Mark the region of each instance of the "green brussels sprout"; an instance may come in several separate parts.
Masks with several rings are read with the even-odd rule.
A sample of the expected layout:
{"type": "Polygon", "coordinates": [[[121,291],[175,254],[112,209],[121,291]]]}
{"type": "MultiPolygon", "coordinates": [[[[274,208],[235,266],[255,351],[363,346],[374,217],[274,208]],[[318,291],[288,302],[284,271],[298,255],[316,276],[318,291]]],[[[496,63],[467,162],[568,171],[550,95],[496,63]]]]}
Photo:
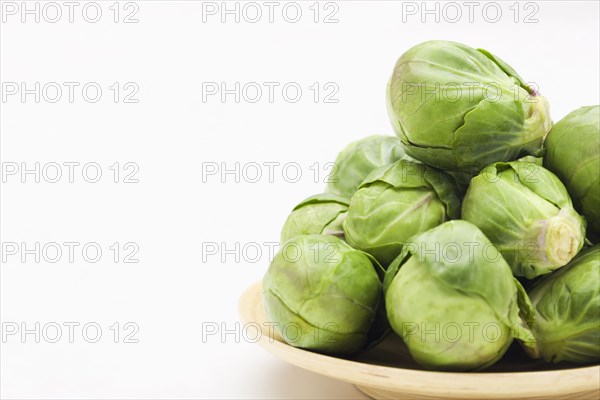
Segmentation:
{"type": "Polygon", "coordinates": [[[285,243],[275,256],[263,280],[263,300],[266,313],[271,322],[275,323],[275,329],[289,345],[327,353],[352,353],[358,351],[365,345],[381,299],[382,291],[381,283],[370,257],[362,251],[354,249],[338,238],[328,235],[300,235],[285,243]]]}
{"type": "Polygon", "coordinates": [[[529,296],[535,308],[535,327],[534,334],[536,338],[535,346],[527,348],[530,355],[536,358],[542,357],[547,361],[557,363],[561,361],[567,361],[579,363],[600,362],[600,244],[582,252],[566,266],[548,277],[543,279],[530,291],[529,296]]]}
{"type": "Polygon", "coordinates": [[[472,180],[463,201],[462,218],[478,226],[484,233],[499,249],[516,276],[521,276],[531,279],[550,272],[567,264],[581,249],[585,240],[585,221],[574,209],[566,188],[555,175],[546,169],[534,163],[516,161],[507,163],[496,163],[487,167],[472,180]]]}
{"type": "Polygon", "coordinates": [[[552,128],[545,142],[546,152],[544,159],[544,166],[556,174],[566,186],[570,194],[576,209],[584,215],[588,222],[588,230],[594,240],[600,239],[600,106],[583,107],[570,113],[552,128]]]}
{"type": "Polygon", "coordinates": [[[412,236],[436,226],[449,219],[458,218],[460,213],[460,200],[452,178],[442,172],[422,164],[404,160],[400,160],[392,165],[381,167],[368,176],[351,199],[344,226],[345,239],[351,246],[364,251],[375,257],[379,263],[385,267],[400,253],[403,243],[412,236]]]}
{"type": "Polygon", "coordinates": [[[330,177],[327,188],[327,192],[336,194],[347,197],[351,197],[365,178],[374,170],[382,166],[389,165],[402,158],[406,157],[402,143],[397,137],[373,135],[351,143],[337,156],[334,166],[334,170],[330,177]]]}
{"type": "Polygon", "coordinates": [[[388,318],[393,330],[402,337],[415,361],[428,369],[453,370],[481,370],[491,365],[501,358],[515,337],[529,344],[533,339],[530,327],[533,322],[532,307],[522,287],[512,274],[510,268],[493,245],[476,226],[462,220],[450,221],[414,237],[389,267],[384,279],[385,302],[388,318]]]}
{"type": "Polygon", "coordinates": [[[340,196],[328,193],[324,193],[309,197],[296,206],[288,217],[282,229],[280,243],[284,243],[297,236],[305,234],[327,234],[340,237],[343,236],[343,229],[342,224],[345,218],[348,207],[348,200],[340,196]]]}
{"type": "Polygon", "coordinates": [[[460,43],[445,41],[427,41],[412,48],[399,57],[388,85],[388,109],[393,127],[405,146],[406,154],[432,166],[448,170],[471,171],[475,174],[489,164],[499,161],[513,161],[525,155],[541,156],[543,141],[551,126],[547,100],[524,82],[520,76],[507,64],[484,49],[474,49],[460,43]]]}

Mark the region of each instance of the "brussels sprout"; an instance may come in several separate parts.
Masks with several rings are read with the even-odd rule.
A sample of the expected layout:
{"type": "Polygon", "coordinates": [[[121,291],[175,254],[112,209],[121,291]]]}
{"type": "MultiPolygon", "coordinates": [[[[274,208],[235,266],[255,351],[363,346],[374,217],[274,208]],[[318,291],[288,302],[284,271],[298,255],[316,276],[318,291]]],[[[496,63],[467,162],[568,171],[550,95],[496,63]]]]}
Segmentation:
{"type": "Polygon", "coordinates": [[[518,162],[496,163],[487,167],[472,180],[463,201],[462,218],[478,226],[484,233],[499,249],[516,276],[523,276],[529,279],[548,273],[567,264],[582,248],[585,238],[585,221],[574,209],[566,189],[557,177],[546,169],[533,163],[518,162]]]}
{"type": "Polygon", "coordinates": [[[600,362],[600,244],[591,248],[582,252],[565,267],[541,281],[530,291],[529,296],[536,310],[535,317],[536,328],[534,332],[536,339],[535,347],[529,349],[529,354],[535,358],[543,357],[547,361],[557,362],[566,361],[579,363],[600,362]]]}
{"type": "Polygon", "coordinates": [[[381,283],[369,256],[362,251],[354,249],[338,238],[328,235],[301,235],[285,243],[275,256],[263,280],[263,299],[266,313],[271,322],[276,323],[275,328],[289,345],[329,353],[352,353],[360,350],[367,340],[371,325],[376,315],[382,292],[381,283]]]}
{"type": "Polygon", "coordinates": [[[345,218],[348,207],[348,199],[332,194],[325,193],[309,197],[296,206],[288,217],[282,229],[280,243],[284,243],[297,236],[305,234],[328,234],[336,236],[343,236],[343,232],[342,223],[345,218]]]}
{"type": "Polygon", "coordinates": [[[447,370],[476,370],[486,368],[500,359],[516,337],[529,343],[533,339],[529,326],[533,321],[532,308],[523,289],[498,251],[477,227],[465,221],[458,220],[448,222],[414,237],[388,269],[384,280],[385,304],[389,321],[394,331],[402,337],[414,359],[425,368],[447,370]]]}
{"type": "Polygon", "coordinates": [[[600,106],[583,107],[570,113],[553,127],[548,135],[545,145],[547,150],[544,159],[544,166],[555,173],[562,181],[568,189],[576,209],[584,215],[588,222],[588,233],[595,235],[594,240],[598,240],[600,234],[600,106]]]}
{"type": "Polygon", "coordinates": [[[368,176],[351,199],[344,226],[345,239],[350,245],[373,255],[385,268],[400,253],[403,243],[413,235],[434,227],[449,219],[459,218],[460,200],[451,177],[437,170],[422,164],[404,160],[400,160],[389,166],[381,167],[368,176]]]}
{"type": "Polygon", "coordinates": [[[340,152],[335,161],[335,168],[329,180],[327,191],[328,192],[348,197],[352,196],[360,184],[371,172],[379,167],[391,164],[400,159],[406,157],[402,143],[397,137],[391,136],[384,136],[374,135],[362,139],[349,144],[344,150],[340,152]]]}
{"type": "Polygon", "coordinates": [[[448,170],[457,170],[477,172],[489,164],[498,161],[511,161],[526,155],[541,156],[543,141],[551,126],[547,101],[524,82],[520,76],[507,64],[485,50],[472,48],[459,43],[444,41],[429,41],[411,48],[398,59],[388,86],[388,109],[393,127],[405,146],[408,155],[432,166],[448,170]]]}

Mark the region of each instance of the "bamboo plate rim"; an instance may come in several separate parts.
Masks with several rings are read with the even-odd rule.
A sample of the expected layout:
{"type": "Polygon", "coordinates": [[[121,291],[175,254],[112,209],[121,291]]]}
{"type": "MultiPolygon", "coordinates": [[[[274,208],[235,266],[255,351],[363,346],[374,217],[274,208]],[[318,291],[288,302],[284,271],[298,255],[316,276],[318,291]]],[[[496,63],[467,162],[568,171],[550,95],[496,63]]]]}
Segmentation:
{"type": "MultiPolygon", "coordinates": [[[[600,393],[600,365],[558,370],[514,372],[442,372],[411,369],[370,364],[334,357],[305,350],[291,346],[272,337],[261,326],[261,334],[258,343],[269,352],[294,365],[316,373],[364,387],[420,396],[479,398],[484,395],[488,398],[511,398],[542,397],[557,398],[557,396],[574,395],[578,393],[600,393]]],[[[254,323],[260,324],[266,322],[262,301],[262,285],[260,281],[247,288],[240,298],[238,308],[241,319],[245,324],[254,323]]]]}

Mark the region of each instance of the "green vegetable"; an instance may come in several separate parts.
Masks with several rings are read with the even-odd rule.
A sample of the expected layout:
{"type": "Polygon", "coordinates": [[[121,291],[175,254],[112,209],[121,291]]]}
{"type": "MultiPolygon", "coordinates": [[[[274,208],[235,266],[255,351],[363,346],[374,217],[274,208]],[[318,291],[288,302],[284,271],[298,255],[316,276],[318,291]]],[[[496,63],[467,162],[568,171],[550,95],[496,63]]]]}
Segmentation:
{"type": "Polygon", "coordinates": [[[463,201],[462,218],[478,226],[484,233],[499,249],[516,276],[523,276],[529,279],[548,273],[567,264],[582,248],[585,238],[585,221],[575,210],[565,187],[555,175],[546,169],[536,164],[527,162],[509,162],[490,165],[472,180],[463,201]]]}
{"type": "Polygon", "coordinates": [[[579,363],[600,362],[600,245],[596,245],[580,254],[565,267],[541,281],[529,294],[536,311],[535,315],[536,327],[535,334],[537,341],[535,346],[528,352],[535,358],[543,357],[547,361],[555,362],[566,361],[579,363]]]}
{"type": "Polygon", "coordinates": [[[328,234],[340,237],[343,236],[343,231],[342,224],[345,218],[348,207],[348,200],[340,196],[326,193],[312,196],[304,200],[294,208],[288,217],[282,229],[280,243],[284,243],[297,236],[305,234],[328,234]]]}
{"type": "Polygon", "coordinates": [[[589,233],[595,236],[594,240],[598,240],[600,236],[600,106],[596,105],[581,108],[570,113],[556,124],[549,133],[545,145],[547,149],[544,159],[544,166],[555,173],[567,187],[575,206],[587,219],[589,233]]]}
{"type": "Polygon", "coordinates": [[[512,68],[501,60],[485,50],[472,48],[459,43],[444,41],[428,41],[411,48],[398,59],[388,86],[388,109],[393,127],[405,146],[408,155],[432,166],[448,170],[457,170],[475,174],[490,163],[501,161],[511,161],[526,155],[541,156],[543,141],[551,126],[547,101],[524,82],[512,68]]]}
{"type": "Polygon", "coordinates": [[[328,192],[348,197],[351,197],[365,178],[374,170],[382,166],[389,165],[406,156],[401,142],[397,137],[389,136],[380,136],[376,135],[367,137],[349,144],[337,157],[334,166],[334,170],[330,178],[327,189],[328,192]]]}
{"type": "Polygon", "coordinates": [[[386,310],[391,325],[395,332],[402,337],[414,359],[426,368],[445,370],[478,370],[488,367],[501,358],[515,337],[529,342],[533,339],[528,324],[533,323],[532,308],[524,291],[497,250],[477,227],[467,222],[458,220],[448,222],[414,237],[388,269],[384,281],[386,310]]]}
{"type": "Polygon", "coordinates": [[[382,292],[380,280],[369,256],[363,252],[352,248],[340,239],[329,235],[301,235],[284,244],[273,260],[263,280],[263,300],[268,318],[275,324],[275,328],[288,344],[295,346],[327,353],[352,353],[361,349],[367,340],[371,325],[376,315],[382,292]]]}
{"type": "Polygon", "coordinates": [[[371,254],[385,267],[400,253],[404,242],[414,235],[436,226],[449,219],[459,218],[460,200],[451,177],[437,170],[422,164],[404,160],[400,160],[389,166],[381,167],[368,176],[351,199],[344,226],[345,238],[350,245],[371,254]]]}

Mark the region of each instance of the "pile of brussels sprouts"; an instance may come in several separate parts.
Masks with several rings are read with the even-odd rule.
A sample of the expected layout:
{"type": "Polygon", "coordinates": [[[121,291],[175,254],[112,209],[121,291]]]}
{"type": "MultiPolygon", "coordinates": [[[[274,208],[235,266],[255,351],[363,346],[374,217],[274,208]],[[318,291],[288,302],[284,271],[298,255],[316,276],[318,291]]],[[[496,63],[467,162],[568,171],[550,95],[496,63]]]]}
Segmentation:
{"type": "Polygon", "coordinates": [[[266,314],[285,341],[294,346],[330,354],[352,354],[375,346],[386,334],[399,334],[414,359],[423,367],[441,370],[481,370],[500,360],[515,339],[529,356],[551,362],[598,363],[600,352],[600,106],[581,107],[553,125],[546,99],[524,81],[509,65],[487,51],[448,41],[429,41],[413,47],[399,58],[387,88],[388,111],[397,136],[371,136],[350,144],[336,158],[337,171],[325,193],[309,197],[294,208],[282,228],[280,248],[263,279],[263,297],[266,314]]]}

